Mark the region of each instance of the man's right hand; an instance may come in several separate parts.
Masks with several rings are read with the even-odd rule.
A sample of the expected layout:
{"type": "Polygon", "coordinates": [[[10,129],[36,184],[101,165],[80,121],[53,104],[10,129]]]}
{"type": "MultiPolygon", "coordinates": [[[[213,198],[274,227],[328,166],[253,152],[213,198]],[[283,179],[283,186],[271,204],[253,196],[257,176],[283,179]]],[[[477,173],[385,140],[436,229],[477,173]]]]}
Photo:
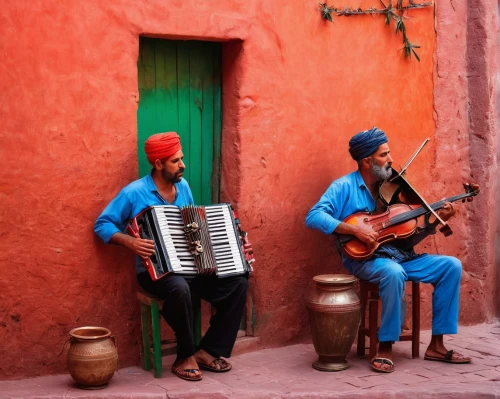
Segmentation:
{"type": "Polygon", "coordinates": [[[379,234],[373,230],[372,226],[362,225],[358,225],[356,230],[354,234],[356,237],[367,245],[367,249],[370,251],[375,248],[379,245],[377,241],[379,234]]]}
{"type": "Polygon", "coordinates": [[[137,255],[143,258],[149,257],[155,253],[154,241],[146,239],[130,237],[131,239],[129,245],[126,246],[137,255]]]}
{"type": "Polygon", "coordinates": [[[112,236],[110,241],[116,244],[122,245],[128,248],[135,254],[143,258],[149,257],[155,253],[154,241],[146,239],[138,238],[133,237],[129,235],[121,233],[116,233],[112,236]]]}

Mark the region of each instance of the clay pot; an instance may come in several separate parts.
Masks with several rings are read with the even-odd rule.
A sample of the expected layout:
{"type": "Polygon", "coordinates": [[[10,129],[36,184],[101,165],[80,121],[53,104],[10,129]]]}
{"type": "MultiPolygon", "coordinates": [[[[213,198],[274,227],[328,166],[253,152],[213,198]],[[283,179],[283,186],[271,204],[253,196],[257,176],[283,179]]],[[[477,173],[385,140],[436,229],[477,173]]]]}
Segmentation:
{"type": "Polygon", "coordinates": [[[307,304],[312,337],[315,350],[319,356],[318,360],[313,363],[314,368],[323,371],[340,371],[349,367],[346,357],[352,347],[360,322],[360,300],[353,288],[356,278],[349,275],[333,274],[331,275],[319,275],[313,278],[316,283],[315,289],[309,297],[307,304]]]}
{"type": "Polygon", "coordinates": [[[112,377],[118,366],[118,357],[115,337],[112,337],[110,330],[102,327],[94,327],[89,326],[76,328],[70,331],[70,347],[67,354],[67,367],[70,374],[76,382],[78,387],[84,389],[100,389],[106,387],[109,381],[112,377]]]}

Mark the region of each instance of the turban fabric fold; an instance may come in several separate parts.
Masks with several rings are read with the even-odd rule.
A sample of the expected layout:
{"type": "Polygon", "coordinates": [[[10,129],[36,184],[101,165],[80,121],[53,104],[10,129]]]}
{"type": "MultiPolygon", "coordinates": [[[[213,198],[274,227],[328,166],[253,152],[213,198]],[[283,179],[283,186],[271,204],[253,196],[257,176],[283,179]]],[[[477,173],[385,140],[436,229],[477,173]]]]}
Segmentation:
{"type": "Polygon", "coordinates": [[[358,161],[369,156],[375,152],[380,145],[388,142],[388,138],[383,131],[375,127],[371,128],[373,129],[363,131],[353,136],[349,142],[349,151],[352,157],[356,161],[358,161]]]}
{"type": "Polygon", "coordinates": [[[177,133],[173,132],[169,132],[165,133],[161,133],[155,134],[149,137],[146,141],[144,147],[145,153],[149,163],[153,165],[156,159],[162,160],[167,159],[172,156],[177,152],[181,150],[180,138],[177,133]]]}

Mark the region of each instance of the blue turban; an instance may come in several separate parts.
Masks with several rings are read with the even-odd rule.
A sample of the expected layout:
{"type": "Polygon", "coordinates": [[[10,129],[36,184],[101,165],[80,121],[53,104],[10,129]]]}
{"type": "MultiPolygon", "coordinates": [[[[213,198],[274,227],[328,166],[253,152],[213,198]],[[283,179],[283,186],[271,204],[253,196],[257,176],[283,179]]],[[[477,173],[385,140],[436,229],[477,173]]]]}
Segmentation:
{"type": "Polygon", "coordinates": [[[375,127],[371,128],[373,129],[363,131],[355,135],[350,139],[349,144],[349,151],[352,157],[356,161],[358,161],[369,156],[375,152],[381,144],[387,143],[388,139],[385,133],[381,130],[375,127]]]}

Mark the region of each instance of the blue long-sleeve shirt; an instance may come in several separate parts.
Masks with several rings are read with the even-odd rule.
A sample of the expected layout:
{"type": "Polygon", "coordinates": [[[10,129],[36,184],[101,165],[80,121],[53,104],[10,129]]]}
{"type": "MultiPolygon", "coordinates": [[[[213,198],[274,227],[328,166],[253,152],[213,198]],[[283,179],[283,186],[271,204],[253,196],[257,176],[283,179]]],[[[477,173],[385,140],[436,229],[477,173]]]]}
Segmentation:
{"type": "MultiPolygon", "coordinates": [[[[306,226],[310,228],[319,230],[328,235],[332,234],[338,226],[346,217],[358,212],[373,212],[376,208],[376,203],[358,170],[333,181],[321,198],[312,208],[309,212],[306,218],[306,226]]],[[[429,228],[418,234],[413,235],[410,239],[400,242],[393,241],[393,244],[385,244],[379,247],[373,256],[376,257],[387,257],[400,262],[410,259],[417,256],[413,250],[413,246],[418,243],[430,234],[435,234],[435,228],[429,228]]],[[[340,251],[343,262],[347,267],[357,262],[348,258],[340,251]]],[[[339,248],[338,241],[336,246],[339,248]]]]}
{"type": "Polygon", "coordinates": [[[328,189],[322,196],[319,201],[309,212],[306,218],[306,226],[310,228],[319,230],[328,235],[332,234],[343,219],[352,214],[358,212],[371,212],[375,210],[376,203],[365,184],[359,171],[355,171],[332,182],[328,189]]]}
{"type": "MultiPolygon", "coordinates": [[[[128,222],[143,210],[148,207],[156,205],[175,205],[181,207],[187,205],[194,205],[194,202],[191,190],[186,180],[182,179],[179,183],[175,183],[176,191],[176,195],[174,201],[170,204],[162,198],[150,174],[131,183],[122,189],[119,193],[108,205],[97,219],[94,226],[95,233],[107,244],[113,235],[118,232],[124,232],[128,222]]],[[[145,268],[142,264],[140,257],[136,256],[136,269],[137,273],[144,272],[145,268]]]]}

